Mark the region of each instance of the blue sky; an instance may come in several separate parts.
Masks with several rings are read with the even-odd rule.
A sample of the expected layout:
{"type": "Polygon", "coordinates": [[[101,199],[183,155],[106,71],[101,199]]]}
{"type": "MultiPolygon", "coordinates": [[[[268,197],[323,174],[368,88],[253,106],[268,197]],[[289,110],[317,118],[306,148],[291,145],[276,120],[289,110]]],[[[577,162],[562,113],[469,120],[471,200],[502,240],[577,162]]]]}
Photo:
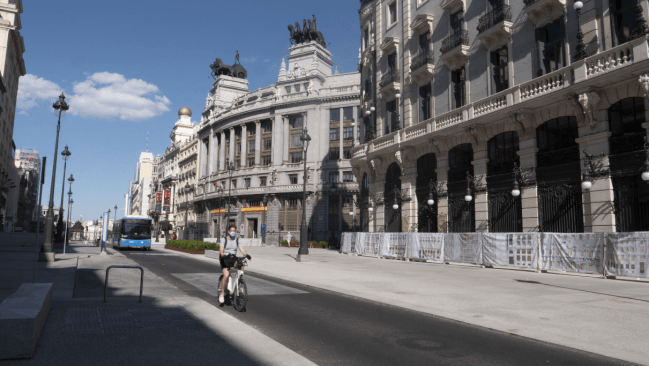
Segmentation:
{"type": "Polygon", "coordinates": [[[70,109],[61,122],[55,203],[60,204],[63,167],[60,152],[67,143],[72,154],[67,165],[67,176],[73,173],[73,218],[94,219],[117,204],[119,217],[123,216],[124,197],[140,153],[145,150],[147,131],[149,135],[149,152],[161,155],[169,144],[169,135],[181,106],[188,106],[193,112],[192,120],[198,122],[212,82],[209,65],[218,57],[228,64],[233,63],[236,49],[247,72],[250,90],[266,86],[276,81],[282,57],[288,53],[289,39],[288,25],[316,14],[318,30],[322,32],[340,72],[356,71],[359,45],[358,2],[353,0],[311,1],[302,0],[262,1],[147,0],[77,1],[23,0],[22,28],[26,51],[24,55],[27,75],[20,78],[18,103],[13,137],[17,147],[35,148],[48,158],[46,180],[43,191],[43,204],[48,205],[57,119],[51,106],[62,90],[69,96],[70,109]]]}

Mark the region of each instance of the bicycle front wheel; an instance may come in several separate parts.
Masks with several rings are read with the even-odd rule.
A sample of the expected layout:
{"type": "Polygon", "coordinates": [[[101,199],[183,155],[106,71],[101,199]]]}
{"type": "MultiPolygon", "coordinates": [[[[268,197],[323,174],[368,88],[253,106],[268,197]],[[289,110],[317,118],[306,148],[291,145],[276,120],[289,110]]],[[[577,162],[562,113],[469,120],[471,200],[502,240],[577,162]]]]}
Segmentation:
{"type": "Polygon", "coordinates": [[[241,278],[239,281],[238,288],[235,295],[234,302],[234,307],[237,311],[241,312],[245,310],[246,302],[247,304],[247,286],[244,280],[241,278]]]}

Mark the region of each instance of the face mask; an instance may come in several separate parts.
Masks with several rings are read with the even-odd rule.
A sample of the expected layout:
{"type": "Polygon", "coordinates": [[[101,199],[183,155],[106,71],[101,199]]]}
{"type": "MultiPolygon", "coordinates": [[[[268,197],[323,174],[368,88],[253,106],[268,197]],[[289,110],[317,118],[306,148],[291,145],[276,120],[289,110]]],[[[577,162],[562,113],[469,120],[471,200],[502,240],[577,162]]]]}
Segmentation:
{"type": "Polygon", "coordinates": [[[229,233],[231,237],[235,237],[236,233],[235,232],[231,232],[229,233]]]}

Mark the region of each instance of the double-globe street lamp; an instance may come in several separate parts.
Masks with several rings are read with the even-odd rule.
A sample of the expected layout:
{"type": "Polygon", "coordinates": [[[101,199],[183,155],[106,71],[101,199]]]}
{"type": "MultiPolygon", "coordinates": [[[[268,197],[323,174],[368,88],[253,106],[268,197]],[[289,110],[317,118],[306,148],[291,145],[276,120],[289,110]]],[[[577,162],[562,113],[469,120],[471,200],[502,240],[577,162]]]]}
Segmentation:
{"type": "MultiPolygon", "coordinates": [[[[232,176],[233,172],[235,169],[234,165],[232,161],[230,161],[227,168],[229,176],[229,183],[228,204],[227,212],[226,216],[228,221],[229,221],[231,202],[231,198],[232,182],[232,176]]],[[[226,231],[229,231],[229,228],[224,227],[226,231]]]]}
{"type": "MultiPolygon", "coordinates": [[[[70,212],[70,207],[72,198],[71,197],[72,195],[71,186],[74,181],[74,180],[72,173],[68,179],[69,183],[68,202],[67,213],[66,211],[67,216],[65,225],[64,240],[63,254],[67,253],[66,252],[67,241],[68,235],[68,224],[71,217],[70,212]]],[[[61,213],[60,216],[62,216],[61,213]]]]}
{"type": "Polygon", "coordinates": [[[63,174],[62,189],[60,209],[59,219],[57,225],[57,237],[56,242],[64,242],[64,235],[67,233],[64,233],[63,213],[64,193],[65,179],[67,164],[67,159],[70,157],[71,153],[68,149],[67,144],[61,154],[64,160],[64,169],[63,174]]]}
{"type": "Polygon", "coordinates": [[[187,220],[188,222],[188,212],[189,202],[188,194],[194,190],[194,187],[189,185],[187,182],[184,188],[185,198],[185,205],[186,209],[184,221],[184,226],[185,234],[183,240],[188,240],[189,233],[187,220]]]}
{"type": "Polygon", "coordinates": [[[298,251],[297,260],[299,262],[310,261],[307,242],[308,238],[308,228],[306,220],[306,195],[307,173],[307,152],[311,137],[308,135],[306,125],[303,129],[303,133],[300,137],[303,147],[303,162],[304,166],[303,187],[302,214],[302,218],[300,232],[300,246],[298,251]]]}
{"type": "Polygon", "coordinates": [[[47,215],[45,221],[45,229],[44,240],[42,249],[43,253],[41,260],[50,261],[50,262],[54,261],[54,255],[52,246],[54,217],[54,194],[56,175],[56,167],[58,151],[58,145],[60,129],[60,122],[62,114],[70,108],[65,101],[65,97],[63,93],[60,96],[58,101],[53,104],[53,108],[58,111],[58,119],[53,166],[52,179],[50,190],[50,197],[47,215]]]}

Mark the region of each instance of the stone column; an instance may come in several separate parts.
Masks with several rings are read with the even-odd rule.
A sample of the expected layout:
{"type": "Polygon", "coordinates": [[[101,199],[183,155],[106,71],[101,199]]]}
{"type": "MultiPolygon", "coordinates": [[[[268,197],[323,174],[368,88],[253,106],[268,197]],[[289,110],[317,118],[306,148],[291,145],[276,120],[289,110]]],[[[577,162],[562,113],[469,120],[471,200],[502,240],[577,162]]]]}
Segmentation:
{"type": "Polygon", "coordinates": [[[416,168],[404,168],[406,173],[401,178],[401,191],[412,199],[402,203],[401,211],[402,225],[401,232],[410,232],[413,224],[418,224],[418,201],[416,193],[416,187],[417,177],[416,168]]]}
{"type": "Polygon", "coordinates": [[[217,156],[217,140],[214,132],[210,131],[209,139],[208,154],[209,157],[208,162],[207,173],[208,177],[212,175],[215,171],[216,163],[215,163],[217,156]]]}
{"type": "Polygon", "coordinates": [[[291,142],[290,139],[289,116],[285,115],[282,118],[283,125],[282,128],[283,141],[284,141],[282,148],[282,162],[286,164],[289,160],[289,147],[291,142]]]}
{"type": "Polygon", "coordinates": [[[226,142],[225,135],[225,130],[221,130],[220,132],[221,136],[220,138],[219,155],[219,165],[218,170],[220,171],[224,171],[225,169],[225,140],[226,142]]]}
{"type": "Polygon", "coordinates": [[[234,163],[235,159],[235,150],[236,138],[235,134],[234,127],[230,127],[229,130],[230,145],[229,148],[229,157],[228,162],[225,163],[229,166],[229,161],[230,162],[234,163]]]}
{"type": "MultiPolygon", "coordinates": [[[[614,202],[614,194],[612,182],[610,175],[599,177],[594,177],[591,175],[590,179],[592,183],[592,187],[588,190],[582,190],[582,196],[584,220],[584,232],[616,232],[615,217],[613,212],[614,202]]],[[[608,140],[612,133],[607,131],[591,134],[590,127],[579,127],[580,137],[575,140],[579,143],[580,152],[580,156],[582,160],[582,174],[590,169],[584,160],[585,156],[584,151],[592,156],[604,154],[604,158],[602,162],[602,168],[609,168],[609,162],[608,158],[609,152],[609,144],[608,140]]]]}
{"type": "MultiPolygon", "coordinates": [[[[475,225],[476,232],[489,232],[488,221],[489,217],[488,208],[488,192],[486,190],[479,192],[474,191],[475,225]]],[[[482,182],[486,187],[487,162],[488,164],[487,150],[479,152],[474,152],[474,160],[472,164],[474,167],[474,177],[484,176],[482,182]]]]}
{"type": "Polygon", "coordinates": [[[275,165],[281,164],[283,160],[282,156],[283,154],[283,150],[282,145],[284,141],[283,136],[283,122],[284,116],[276,115],[274,121],[272,131],[272,164],[275,165]]]}
{"type": "Polygon", "coordinates": [[[242,140],[241,151],[241,167],[243,168],[247,167],[247,127],[245,123],[240,125],[241,127],[242,140]]]}
{"type": "Polygon", "coordinates": [[[519,182],[521,193],[522,217],[522,228],[523,232],[535,232],[539,231],[538,194],[538,188],[536,182],[536,165],[537,167],[536,154],[538,151],[536,138],[532,138],[524,141],[520,141],[518,154],[520,158],[520,167],[525,170],[531,168],[532,170],[530,178],[534,179],[534,184],[528,186],[524,186],[519,182]]]}
{"type": "Polygon", "coordinates": [[[258,119],[255,123],[256,132],[255,139],[255,166],[259,166],[261,162],[260,163],[261,142],[261,123],[258,119]]]}
{"type": "MultiPolygon", "coordinates": [[[[448,233],[448,198],[447,194],[442,196],[437,196],[437,217],[438,233],[448,233]]],[[[437,175],[437,181],[443,183],[445,188],[447,184],[448,178],[449,165],[448,158],[448,154],[447,152],[443,154],[436,154],[437,160],[437,167],[436,171],[437,175]]]]}
{"type": "Polygon", "coordinates": [[[344,145],[343,133],[344,129],[343,125],[344,117],[344,109],[340,108],[337,108],[341,111],[340,115],[339,124],[339,155],[340,159],[343,159],[344,155],[344,150],[343,143],[344,145]]]}
{"type": "Polygon", "coordinates": [[[354,123],[353,134],[353,139],[354,143],[353,146],[358,146],[360,143],[357,137],[358,135],[358,130],[360,126],[361,121],[359,120],[358,113],[358,107],[354,107],[353,112],[354,123]]]}
{"type": "Polygon", "coordinates": [[[267,245],[279,245],[278,238],[279,240],[279,228],[278,224],[279,212],[279,202],[276,196],[272,195],[271,196],[268,204],[266,222],[267,227],[266,242],[267,245]]]}
{"type": "MultiPolygon", "coordinates": [[[[384,225],[385,203],[380,204],[377,202],[373,202],[374,206],[374,214],[373,212],[374,219],[370,221],[369,228],[369,232],[379,232],[381,227],[384,225]]],[[[377,182],[370,184],[370,192],[375,195],[383,197],[384,189],[384,180],[377,179],[377,182]]]]}

